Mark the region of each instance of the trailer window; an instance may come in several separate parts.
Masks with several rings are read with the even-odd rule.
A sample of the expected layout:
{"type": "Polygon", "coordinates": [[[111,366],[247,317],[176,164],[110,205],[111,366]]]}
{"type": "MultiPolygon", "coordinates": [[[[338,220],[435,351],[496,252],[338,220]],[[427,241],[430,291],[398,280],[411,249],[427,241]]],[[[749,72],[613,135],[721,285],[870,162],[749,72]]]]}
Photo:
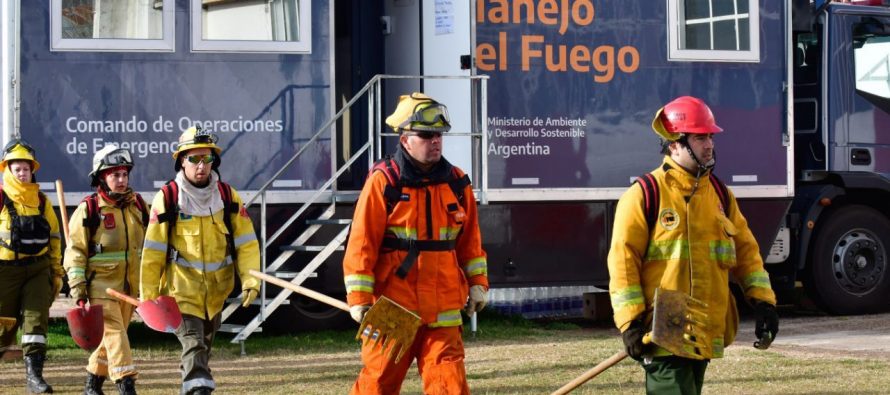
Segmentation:
{"type": "Polygon", "coordinates": [[[50,13],[52,51],[157,51],[162,52],[174,50],[174,0],[51,0],[50,13]]]}
{"type": "Polygon", "coordinates": [[[854,38],[854,51],[855,81],[857,90],[885,98],[890,98],[890,36],[876,36],[854,38]]]}
{"type": "Polygon", "coordinates": [[[682,61],[714,61],[759,62],[759,8],[757,0],[668,0],[668,30],[669,60],[682,61]]]}
{"type": "Polygon", "coordinates": [[[311,53],[311,0],[191,0],[191,27],[192,47],[193,51],[236,52],[311,53]]]}

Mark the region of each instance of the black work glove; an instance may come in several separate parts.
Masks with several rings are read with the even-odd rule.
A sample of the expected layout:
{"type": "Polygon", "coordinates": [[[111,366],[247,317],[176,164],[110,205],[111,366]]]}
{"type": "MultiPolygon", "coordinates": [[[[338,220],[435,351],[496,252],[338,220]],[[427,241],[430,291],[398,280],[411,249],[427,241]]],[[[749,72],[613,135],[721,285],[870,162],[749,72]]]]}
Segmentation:
{"type": "Polygon", "coordinates": [[[755,336],[759,339],[764,339],[764,337],[767,332],[771,333],[770,343],[776,336],[779,329],[779,321],[775,306],[765,302],[761,302],[757,301],[754,308],[756,319],[755,336]]]}
{"type": "Polygon", "coordinates": [[[644,351],[643,338],[645,333],[645,329],[642,318],[638,318],[632,321],[631,321],[628,327],[622,334],[622,338],[625,345],[626,354],[636,361],[642,361],[644,351]]]}

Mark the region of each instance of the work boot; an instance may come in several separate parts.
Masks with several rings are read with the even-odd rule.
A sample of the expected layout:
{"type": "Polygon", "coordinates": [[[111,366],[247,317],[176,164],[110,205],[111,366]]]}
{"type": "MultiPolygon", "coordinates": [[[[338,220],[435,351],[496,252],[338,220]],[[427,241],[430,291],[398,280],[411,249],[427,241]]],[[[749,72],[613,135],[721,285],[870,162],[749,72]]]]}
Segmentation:
{"type": "Polygon", "coordinates": [[[46,357],[44,354],[34,354],[24,356],[24,359],[26,371],[26,380],[29,393],[53,393],[52,387],[46,383],[42,375],[44,364],[46,357]]]}
{"type": "Polygon", "coordinates": [[[127,376],[123,378],[116,381],[116,384],[118,388],[120,395],[136,395],[135,385],[135,381],[132,376],[127,376]]]}
{"type": "Polygon", "coordinates": [[[84,395],[104,395],[104,392],[102,391],[102,387],[107,377],[95,375],[89,372],[88,373],[83,394],[84,395]]]}
{"type": "Polygon", "coordinates": [[[212,389],[208,387],[198,387],[189,391],[188,395],[211,395],[213,389],[212,389]]]}

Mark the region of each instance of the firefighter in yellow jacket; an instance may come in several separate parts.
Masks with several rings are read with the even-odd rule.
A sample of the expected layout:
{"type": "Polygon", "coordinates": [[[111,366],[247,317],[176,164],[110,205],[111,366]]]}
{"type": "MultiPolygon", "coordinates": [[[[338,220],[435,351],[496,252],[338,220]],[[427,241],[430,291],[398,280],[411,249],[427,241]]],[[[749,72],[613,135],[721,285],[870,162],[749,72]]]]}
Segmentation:
{"type": "Polygon", "coordinates": [[[84,394],[91,395],[103,394],[102,387],[105,380],[110,377],[122,395],[136,394],[135,385],[137,370],[132,358],[127,331],[134,309],[132,305],[107,295],[105,289],[111,288],[132,296],[138,296],[140,259],[145,231],[144,214],[147,210],[144,200],[129,186],[129,176],[134,164],[129,151],[113,145],[108,145],[95,153],[90,174],[91,186],[96,187],[96,193],[86,198],[76,209],[69,222],[69,236],[64,259],[71,295],[79,303],[89,302],[93,306],[102,306],[104,331],[101,343],[89,358],[84,394]]]}
{"type": "Polygon", "coordinates": [[[220,181],[218,170],[221,160],[221,148],[215,144],[216,137],[208,131],[192,126],[180,136],[177,150],[173,154],[176,177],[157,194],[153,201],[142,254],[141,293],[143,300],[151,300],[163,294],[169,294],[175,298],[183,315],[183,321],[176,334],[182,345],[182,394],[210,394],[216,387],[208,365],[214,336],[220,325],[220,315],[227,297],[233,290],[236,270],[240,279],[242,294],[242,305],[246,307],[257,297],[259,289],[258,280],[249,274],[249,270],[259,270],[259,248],[253,225],[236,191],[220,181]],[[172,200],[165,204],[165,197],[172,200]]]}
{"type": "Polygon", "coordinates": [[[372,304],[381,296],[385,296],[420,315],[423,324],[406,354],[399,362],[390,362],[373,342],[365,342],[362,348],[363,368],[352,389],[351,394],[397,394],[412,362],[416,358],[425,394],[468,394],[461,332],[462,318],[459,310],[465,306],[469,316],[481,310],[487,302],[488,285],[486,256],[482,246],[475,200],[468,177],[442,157],[442,134],[451,128],[446,107],[420,92],[402,96],[394,113],[385,122],[399,133],[399,148],[393,158],[379,162],[365,184],[358,200],[343,264],[348,301],[353,319],[360,322],[372,304]]]}
{"type": "Polygon", "coordinates": [[[704,101],[685,95],[669,103],[656,113],[652,127],[662,139],[665,157],[661,166],[644,176],[621,197],[617,206],[608,264],[610,279],[609,288],[616,326],[621,330],[628,355],[642,362],[646,375],[647,394],[700,394],[709,359],[722,357],[723,350],[735,337],[738,321],[736,307],[729,288],[729,280],[737,281],[742,287],[746,298],[754,307],[757,318],[755,334],[766,346],[778,332],[778,319],[775,309],[776,300],[756,242],[731,192],[710,175],[715,163],[713,135],[722,131],[716,124],[712,113],[704,101]],[[690,353],[678,356],[657,345],[643,344],[644,335],[651,329],[652,305],[656,288],[682,292],[708,307],[695,306],[705,314],[693,335],[697,346],[689,347],[690,353]],[[647,219],[647,212],[657,213],[647,219]]]}
{"type": "MultiPolygon", "coordinates": [[[[33,175],[40,167],[32,148],[22,140],[13,140],[5,147],[0,169],[3,173],[2,199],[3,203],[0,213],[0,316],[18,317],[21,324],[27,388],[30,393],[52,393],[52,387],[46,383],[42,375],[47,348],[47,329],[50,306],[61,289],[64,272],[61,263],[61,238],[58,221],[52,206],[40,191],[33,175]]],[[[15,342],[16,328],[7,329],[0,327],[0,352],[15,342]]]]}

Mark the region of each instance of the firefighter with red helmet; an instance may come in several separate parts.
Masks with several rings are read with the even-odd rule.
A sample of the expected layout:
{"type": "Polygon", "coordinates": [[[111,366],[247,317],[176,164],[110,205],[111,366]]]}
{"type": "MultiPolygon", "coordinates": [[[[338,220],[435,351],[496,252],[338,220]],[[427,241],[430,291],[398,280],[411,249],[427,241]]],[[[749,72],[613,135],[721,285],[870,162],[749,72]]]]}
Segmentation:
{"type": "Polygon", "coordinates": [[[399,145],[394,157],[378,162],[365,184],[358,199],[343,265],[350,313],[359,323],[372,304],[383,295],[419,315],[423,323],[405,357],[396,362],[390,361],[372,341],[365,342],[362,348],[363,367],[352,389],[351,394],[397,394],[412,362],[416,359],[426,394],[468,394],[461,334],[462,317],[460,311],[465,306],[470,316],[486,305],[488,288],[486,255],[482,248],[475,200],[468,177],[442,157],[442,135],[450,129],[450,121],[446,107],[424,94],[402,95],[394,113],[385,122],[399,133],[399,145]]]}
{"type": "Polygon", "coordinates": [[[617,206],[608,264],[610,276],[609,290],[616,326],[620,329],[628,355],[641,362],[646,374],[646,389],[649,394],[677,393],[696,394],[701,392],[705,371],[710,359],[722,357],[724,347],[732,343],[738,327],[738,314],[734,299],[728,285],[731,280],[741,284],[747,302],[753,305],[757,317],[755,333],[764,349],[778,333],[778,318],[775,308],[776,300],[756,242],[732,193],[712,173],[716,160],[713,135],[722,132],[706,102],[694,97],[684,96],[675,99],[657,111],[651,127],[662,140],[663,162],[659,167],[643,176],[622,195],[617,206]],[[693,301],[699,301],[700,321],[683,340],[690,345],[680,350],[665,344],[644,344],[644,335],[652,329],[653,304],[657,289],[680,292],[693,301]]]}
{"type": "Polygon", "coordinates": [[[79,203],[69,222],[69,238],[65,252],[64,265],[67,272],[71,296],[80,303],[102,306],[103,332],[101,343],[89,357],[84,394],[90,395],[103,394],[102,387],[106,378],[111,378],[121,394],[136,394],[135,385],[137,370],[132,357],[127,330],[135,307],[108,295],[105,290],[111,288],[134,297],[139,293],[140,259],[145,231],[145,202],[129,185],[130,174],[134,165],[131,153],[127,150],[114,145],[107,145],[94,154],[90,179],[97,191],[79,203]]]}

